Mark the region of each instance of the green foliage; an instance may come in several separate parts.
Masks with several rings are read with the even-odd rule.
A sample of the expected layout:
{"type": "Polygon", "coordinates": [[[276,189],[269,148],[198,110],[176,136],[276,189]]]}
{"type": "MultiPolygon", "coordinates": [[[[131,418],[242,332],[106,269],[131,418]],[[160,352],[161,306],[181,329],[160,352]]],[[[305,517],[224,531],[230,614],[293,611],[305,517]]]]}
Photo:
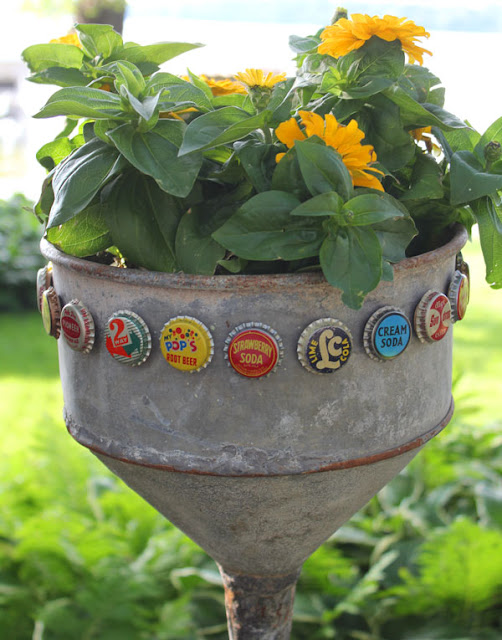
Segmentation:
{"type": "MultiPolygon", "coordinates": [[[[80,44],[44,44],[28,47],[22,54],[32,73],[30,80],[60,87],[34,117],[66,116],[68,122],[85,123],[78,135],[70,139],[71,126],[39,151],[37,158],[50,173],[34,211],[51,229],[63,224],[64,246],[76,255],[104,245],[109,235],[130,264],[156,270],[213,274],[229,267],[231,272],[289,272],[299,268],[321,268],[328,282],[342,291],[342,300],[357,309],[382,279],[392,280],[392,263],[408,255],[430,251],[443,243],[457,222],[469,228],[479,222],[488,278],[494,287],[502,287],[500,252],[502,211],[498,191],[502,191],[501,120],[497,121],[482,135],[443,108],[445,94],[438,78],[425,68],[407,64],[400,40],[387,41],[375,36],[356,49],[337,59],[317,52],[321,34],[290,39],[298,64],[298,77],[248,85],[246,95],[238,91],[220,95],[211,82],[190,73],[183,79],[160,69],[160,65],[200,44],[160,43],[145,46],[126,42],[108,25],[84,24],[75,26],[80,44]],[[158,203],[166,193],[169,206],[161,213],[146,199],[134,195],[135,212],[110,184],[122,184],[131,176],[135,184],[148,185],[148,192],[158,203]],[[346,207],[372,188],[374,196],[365,214],[348,216],[346,207]],[[88,224],[70,223],[75,216],[82,220],[99,210],[100,243],[88,224]],[[246,193],[239,205],[228,209],[227,196],[236,192],[246,193]],[[206,213],[193,215],[193,206],[201,206],[201,193],[211,201],[206,213]],[[433,128],[428,138],[423,136],[424,128],[433,128]],[[318,197],[330,194],[331,203],[318,197]],[[165,237],[158,229],[169,229],[165,237]]],[[[148,196],[141,185],[140,196],[148,196]]]]}
{"type": "Polygon", "coordinates": [[[8,200],[0,200],[0,312],[18,310],[24,308],[36,308],[35,282],[37,270],[42,267],[45,263],[39,251],[39,245],[42,233],[35,219],[29,212],[33,205],[22,194],[16,194],[8,200]]]}

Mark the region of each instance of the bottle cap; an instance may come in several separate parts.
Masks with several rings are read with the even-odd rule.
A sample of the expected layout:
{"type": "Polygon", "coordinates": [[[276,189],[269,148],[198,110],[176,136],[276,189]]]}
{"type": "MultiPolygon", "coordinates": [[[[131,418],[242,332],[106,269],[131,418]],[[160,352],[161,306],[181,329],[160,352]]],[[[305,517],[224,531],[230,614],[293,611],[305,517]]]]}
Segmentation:
{"type": "Polygon", "coordinates": [[[112,357],[122,363],[132,366],[138,366],[144,363],[150,354],[151,350],[151,337],[150,332],[146,324],[142,318],[134,312],[127,310],[120,310],[113,314],[107,321],[105,331],[105,342],[107,350],[112,357]]]}
{"type": "Polygon", "coordinates": [[[377,310],[369,319],[366,324],[363,335],[363,342],[366,352],[370,358],[379,361],[385,361],[390,360],[402,354],[408,346],[411,336],[411,324],[403,311],[396,307],[390,306],[384,306],[377,310]]]}
{"type": "Polygon", "coordinates": [[[282,340],[277,332],[271,327],[260,322],[246,322],[234,328],[227,337],[224,348],[224,353],[229,365],[238,373],[244,377],[257,379],[265,377],[274,371],[280,363],[284,352],[282,340]]]}
{"type": "Polygon", "coordinates": [[[313,322],[306,327],[298,340],[297,351],[298,357],[301,363],[309,372],[317,374],[326,374],[335,372],[347,363],[352,351],[353,339],[350,331],[346,325],[337,319],[323,318],[313,322]]]}
{"type": "Polygon", "coordinates": [[[469,299],[469,278],[459,270],[456,270],[448,290],[448,298],[450,302],[452,311],[452,321],[455,322],[462,320],[465,314],[469,299]]]}
{"type": "Polygon", "coordinates": [[[90,352],[94,344],[95,338],[95,327],[93,317],[85,305],[75,298],[65,305],[61,312],[61,327],[62,335],[67,344],[74,350],[79,352],[86,353],[90,352]]]}
{"type": "Polygon", "coordinates": [[[61,307],[58,295],[53,287],[51,286],[43,292],[42,296],[41,307],[42,318],[44,327],[47,334],[57,339],[60,337],[60,323],[61,307]]]}
{"type": "Polygon", "coordinates": [[[422,298],[416,308],[414,316],[414,325],[416,333],[422,343],[439,341],[445,337],[451,324],[451,305],[446,295],[430,289],[422,298]]]}
{"type": "Polygon", "coordinates": [[[52,264],[50,261],[49,263],[37,271],[36,283],[37,291],[37,306],[40,313],[42,309],[42,296],[45,290],[52,286],[52,264]]]}
{"type": "Polygon", "coordinates": [[[214,341],[208,328],[199,320],[190,316],[178,316],[171,319],[164,325],[160,337],[160,343],[162,354],[167,362],[176,369],[193,373],[205,368],[211,362],[214,352],[214,341]]]}

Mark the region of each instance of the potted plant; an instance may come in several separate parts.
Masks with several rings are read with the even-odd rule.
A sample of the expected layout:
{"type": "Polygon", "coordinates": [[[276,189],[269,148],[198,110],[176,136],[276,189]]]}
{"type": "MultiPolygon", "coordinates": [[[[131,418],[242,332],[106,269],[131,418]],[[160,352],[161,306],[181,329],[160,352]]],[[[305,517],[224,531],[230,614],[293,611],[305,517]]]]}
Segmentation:
{"type": "Polygon", "coordinates": [[[499,190],[502,186],[500,120],[481,135],[443,108],[444,93],[437,78],[423,66],[425,29],[406,19],[356,15],[342,16],[313,36],[290,39],[298,61],[298,76],[249,69],[223,81],[192,74],[181,78],[158,68],[172,57],[199,45],[165,43],[143,46],[125,42],[107,25],[77,25],[73,42],[36,45],[23,52],[34,81],[61,86],[35,117],[67,116],[66,126],[58,137],[41,148],[36,157],[48,171],[35,212],[47,228],[42,250],[53,266],[39,274],[39,300],[47,331],[58,338],[66,423],[71,434],[212,555],[220,565],[226,589],[231,638],[288,638],[295,584],[303,560],[390,479],[447,423],[451,416],[451,324],[463,317],[468,296],[467,267],[458,254],[473,223],[478,222],[489,282],[497,288],[502,282],[499,190]]]}

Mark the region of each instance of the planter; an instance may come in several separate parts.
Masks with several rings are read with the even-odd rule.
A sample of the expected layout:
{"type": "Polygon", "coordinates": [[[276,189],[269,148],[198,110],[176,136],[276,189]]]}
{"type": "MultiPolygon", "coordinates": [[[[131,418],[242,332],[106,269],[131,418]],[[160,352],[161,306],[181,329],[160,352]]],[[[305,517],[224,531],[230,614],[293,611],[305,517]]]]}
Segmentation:
{"type": "Polygon", "coordinates": [[[103,463],[201,546],[218,562],[226,588],[230,638],[263,639],[289,638],[295,583],[304,560],[408,463],[423,445],[449,422],[453,409],[451,394],[452,330],[435,343],[422,343],[413,332],[404,353],[386,362],[369,357],[364,345],[366,323],[382,306],[398,307],[412,321],[418,304],[429,289],[446,293],[455,272],[455,256],[467,240],[465,231],[458,229],[448,244],[430,253],[402,261],[394,267],[394,283],[383,282],[367,298],[361,310],[354,311],[341,304],[339,293],[326,283],[321,274],[205,277],[118,269],[67,256],[44,241],[41,250],[53,264],[53,285],[63,305],[76,297],[84,303],[94,318],[97,341],[87,355],[73,350],[62,337],[58,342],[67,427],[72,436],[98,456],[103,463]],[[169,366],[158,343],[165,323],[178,316],[189,316],[203,322],[214,340],[214,355],[207,367],[192,373],[169,366]],[[270,375],[254,380],[235,372],[229,364],[229,342],[235,328],[252,321],[273,328],[280,362],[270,375]],[[318,319],[336,319],[348,329],[352,347],[342,366],[325,375],[300,364],[296,348],[303,333],[302,354],[308,337],[304,329],[318,319]],[[109,317],[120,310],[130,310],[143,318],[152,336],[152,352],[141,366],[130,366],[109,356],[104,333],[109,317]]]}

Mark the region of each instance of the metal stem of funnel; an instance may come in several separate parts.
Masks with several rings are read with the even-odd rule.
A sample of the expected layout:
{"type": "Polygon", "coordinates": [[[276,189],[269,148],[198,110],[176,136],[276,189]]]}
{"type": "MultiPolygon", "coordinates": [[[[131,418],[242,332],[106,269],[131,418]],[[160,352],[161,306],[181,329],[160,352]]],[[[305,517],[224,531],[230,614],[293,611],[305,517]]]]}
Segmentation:
{"type": "Polygon", "coordinates": [[[226,572],[223,568],[219,566],[225,589],[225,599],[229,636],[229,640],[289,640],[292,622],[294,600],[296,583],[300,574],[300,569],[294,573],[277,576],[252,576],[226,572]]]}

